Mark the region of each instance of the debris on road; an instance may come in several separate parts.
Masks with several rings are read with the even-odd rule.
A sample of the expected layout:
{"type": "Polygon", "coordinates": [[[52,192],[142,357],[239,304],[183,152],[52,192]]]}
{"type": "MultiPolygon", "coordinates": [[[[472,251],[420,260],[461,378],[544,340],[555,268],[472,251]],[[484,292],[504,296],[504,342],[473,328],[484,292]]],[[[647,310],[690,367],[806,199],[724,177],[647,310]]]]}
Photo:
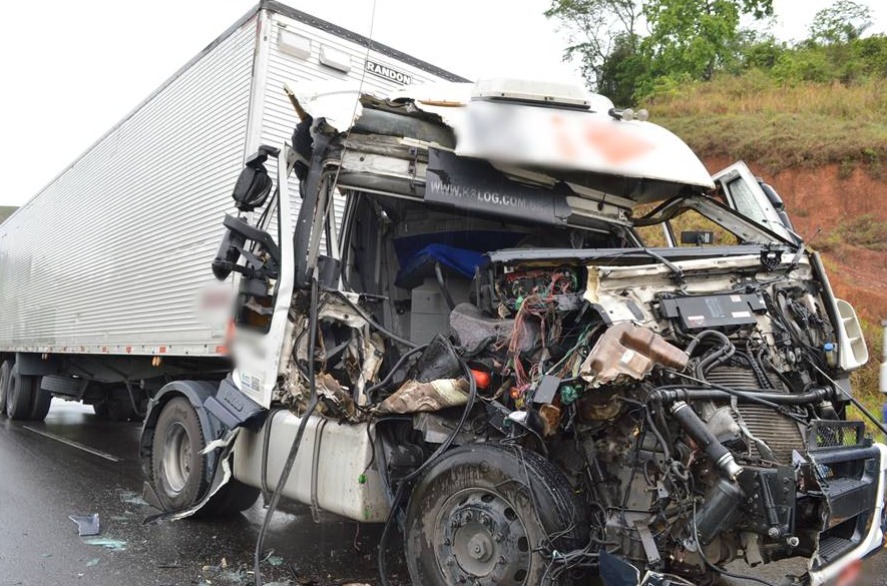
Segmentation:
{"type": "Polygon", "coordinates": [[[78,536],[90,536],[99,535],[100,529],[99,515],[96,513],[86,515],[69,515],[69,519],[76,523],[78,527],[78,536]]]}
{"type": "Polygon", "coordinates": [[[86,545],[101,546],[107,548],[113,551],[126,551],[127,541],[109,538],[94,538],[83,541],[86,545]]]}
{"type": "Polygon", "coordinates": [[[94,558],[90,560],[86,563],[87,568],[88,567],[92,567],[98,565],[100,562],[100,558],[94,558]]]}

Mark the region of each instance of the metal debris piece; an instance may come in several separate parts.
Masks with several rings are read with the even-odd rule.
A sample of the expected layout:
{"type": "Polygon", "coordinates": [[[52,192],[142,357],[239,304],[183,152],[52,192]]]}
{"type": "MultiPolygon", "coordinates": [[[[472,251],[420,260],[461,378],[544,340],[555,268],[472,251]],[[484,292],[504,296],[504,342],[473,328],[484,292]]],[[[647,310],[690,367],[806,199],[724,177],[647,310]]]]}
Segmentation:
{"type": "Polygon", "coordinates": [[[405,382],[397,391],[382,402],[379,407],[379,413],[400,413],[433,412],[449,407],[463,405],[467,402],[469,385],[465,379],[441,379],[425,383],[412,380],[405,382]]]}
{"type": "Polygon", "coordinates": [[[76,523],[78,527],[78,536],[90,536],[99,535],[100,531],[99,515],[96,513],[86,515],[69,515],[69,519],[76,523]]]}
{"type": "Polygon", "coordinates": [[[84,541],[84,544],[104,547],[113,551],[126,551],[127,542],[122,540],[107,538],[92,538],[84,541]]]}

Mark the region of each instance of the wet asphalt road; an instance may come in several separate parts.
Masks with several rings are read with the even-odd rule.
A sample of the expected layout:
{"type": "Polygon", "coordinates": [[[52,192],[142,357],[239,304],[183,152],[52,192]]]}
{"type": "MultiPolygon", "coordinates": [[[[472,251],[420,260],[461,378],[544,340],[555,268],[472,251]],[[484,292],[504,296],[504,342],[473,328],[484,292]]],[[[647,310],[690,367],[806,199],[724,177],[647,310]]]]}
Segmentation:
{"type": "MultiPolygon", "coordinates": [[[[245,514],[223,521],[188,520],[144,527],[140,521],[153,510],[141,502],[142,475],[137,456],[138,423],[110,423],[97,420],[90,407],[55,400],[45,423],[15,422],[0,418],[0,586],[23,585],[122,585],[143,586],[209,584],[253,584],[252,553],[264,512],[259,502],[245,514]],[[126,541],[124,552],[86,544],[68,515],[99,513],[102,537],[126,541]],[[40,435],[33,430],[47,432],[105,452],[113,461],[40,435]]],[[[361,525],[339,518],[327,517],[317,525],[306,507],[294,506],[275,514],[265,546],[274,556],[262,565],[264,580],[292,581],[297,584],[338,584],[350,582],[376,582],[375,549],[381,531],[375,526],[361,525]]],[[[394,569],[395,583],[404,583],[402,570],[394,569]]]]}
{"type": "MultiPolygon", "coordinates": [[[[253,584],[252,554],[259,527],[264,517],[261,501],[243,515],[220,521],[191,520],[143,526],[141,520],[153,510],[141,501],[142,476],[137,457],[138,423],[111,423],[99,421],[88,407],[55,400],[45,423],[23,423],[0,419],[0,586],[63,585],[144,586],[207,584],[222,585],[253,584]],[[117,551],[86,543],[67,515],[99,513],[103,537],[123,541],[125,550],[117,551]],[[100,451],[95,454],[42,435],[41,431],[100,451]]],[[[273,549],[273,556],[261,565],[265,581],[304,584],[376,583],[375,549],[381,528],[326,515],[316,524],[308,508],[291,505],[275,514],[266,543],[266,554],[273,549]]],[[[730,568],[772,581],[799,571],[800,565],[791,561],[752,571],[739,564],[730,568]]],[[[887,584],[887,552],[865,562],[863,584],[887,584]]],[[[407,583],[402,562],[393,562],[391,584],[407,583]]],[[[738,585],[749,582],[729,580],[723,584],[738,585]]],[[[389,557],[396,557],[396,542],[389,557]]]]}

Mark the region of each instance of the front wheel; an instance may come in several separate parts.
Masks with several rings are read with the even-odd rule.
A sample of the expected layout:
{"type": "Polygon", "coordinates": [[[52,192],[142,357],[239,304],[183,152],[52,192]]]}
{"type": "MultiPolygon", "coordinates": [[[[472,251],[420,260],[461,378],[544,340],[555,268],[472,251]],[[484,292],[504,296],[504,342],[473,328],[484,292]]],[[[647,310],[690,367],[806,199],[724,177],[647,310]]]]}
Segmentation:
{"type": "Polygon", "coordinates": [[[206,444],[198,417],[193,407],[185,397],[177,397],[165,404],[156,424],[153,442],[152,470],[155,490],[165,511],[177,511],[194,505],[208,488],[208,480],[206,476],[207,457],[201,453],[206,444]]]}
{"type": "Polygon", "coordinates": [[[515,447],[507,448],[486,444],[474,444],[450,451],[431,467],[414,488],[408,507],[405,534],[406,559],[412,583],[433,586],[465,583],[485,586],[504,585],[572,584],[575,575],[552,562],[553,551],[568,552],[587,546],[587,521],[582,513],[583,508],[567,481],[554,465],[535,453],[515,447]]]}
{"type": "MultiPolygon", "coordinates": [[[[152,459],[153,486],[164,511],[178,511],[192,507],[204,497],[211,481],[207,469],[210,459],[202,453],[206,442],[197,414],[189,401],[183,397],[176,397],[164,405],[154,432],[152,459]]],[[[231,479],[198,512],[196,516],[219,516],[237,513],[250,507],[257,499],[259,491],[231,479]]]]}

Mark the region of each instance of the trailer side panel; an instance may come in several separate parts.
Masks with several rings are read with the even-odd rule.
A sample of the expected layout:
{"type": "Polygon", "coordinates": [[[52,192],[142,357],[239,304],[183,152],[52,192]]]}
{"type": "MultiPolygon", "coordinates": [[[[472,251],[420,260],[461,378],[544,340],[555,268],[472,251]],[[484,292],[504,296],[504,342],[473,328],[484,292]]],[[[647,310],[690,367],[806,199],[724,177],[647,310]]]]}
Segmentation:
{"type": "Polygon", "coordinates": [[[215,282],[209,267],[219,242],[223,214],[232,209],[230,190],[243,163],[255,42],[255,13],[207,49],[39,193],[0,227],[0,351],[74,353],[214,355],[220,353],[225,326],[203,309],[207,288],[215,282]]]}

